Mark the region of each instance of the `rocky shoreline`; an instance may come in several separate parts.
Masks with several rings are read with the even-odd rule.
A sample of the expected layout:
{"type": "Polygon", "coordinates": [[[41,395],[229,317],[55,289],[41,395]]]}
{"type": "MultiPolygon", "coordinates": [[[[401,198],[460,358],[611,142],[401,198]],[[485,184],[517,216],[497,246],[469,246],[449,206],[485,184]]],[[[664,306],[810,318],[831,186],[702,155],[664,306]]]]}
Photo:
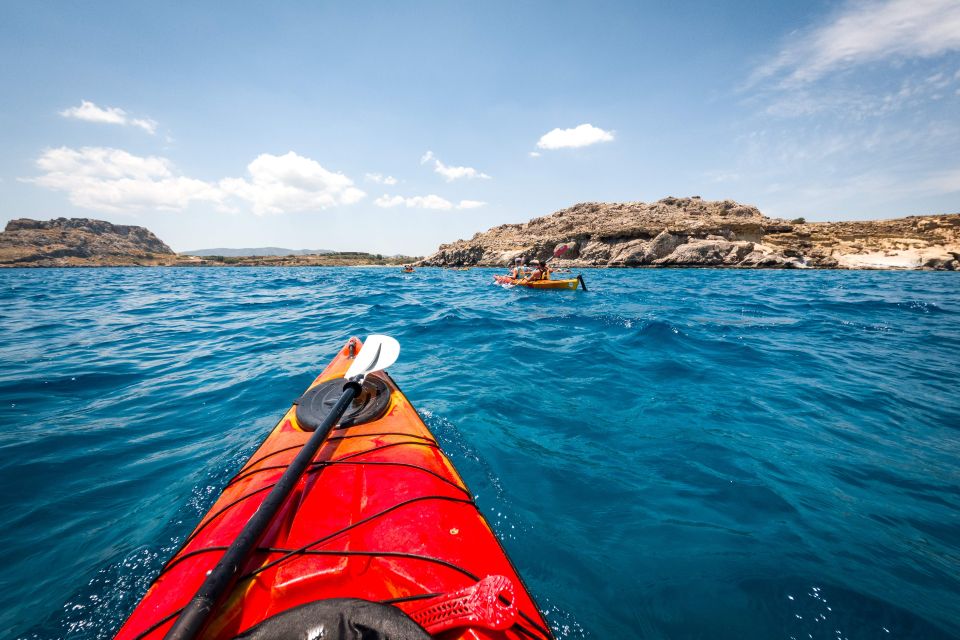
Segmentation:
{"type": "Polygon", "coordinates": [[[12,219],[0,235],[0,267],[167,266],[390,266],[413,263],[423,266],[509,266],[519,257],[528,261],[552,258],[556,267],[635,267],[909,269],[960,271],[960,214],[913,216],[887,220],[808,223],[801,218],[792,221],[764,216],[757,208],[730,201],[705,201],[696,196],[687,198],[666,198],[653,203],[584,203],[520,224],[504,224],[464,240],[442,245],[435,254],[425,258],[348,252],[279,256],[198,256],[175,253],[148,229],[83,218],[44,220],[12,219]]]}
{"type": "Polygon", "coordinates": [[[685,198],[668,197],[653,203],[584,203],[520,224],[499,225],[470,239],[442,245],[437,252],[420,262],[425,266],[507,266],[517,258],[545,260],[562,251],[562,255],[552,262],[560,267],[655,267],[903,269],[960,270],[960,214],[913,216],[889,220],[808,223],[801,219],[791,221],[767,217],[754,207],[730,201],[705,201],[697,196],[685,198]]]}

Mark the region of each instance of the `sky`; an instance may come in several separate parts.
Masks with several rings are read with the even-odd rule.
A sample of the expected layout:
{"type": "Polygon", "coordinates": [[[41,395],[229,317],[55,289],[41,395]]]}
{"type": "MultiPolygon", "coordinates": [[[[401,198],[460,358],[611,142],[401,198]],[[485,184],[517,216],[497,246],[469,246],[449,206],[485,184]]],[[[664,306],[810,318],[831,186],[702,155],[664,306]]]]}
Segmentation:
{"type": "Polygon", "coordinates": [[[418,255],[499,224],[520,222],[586,201],[625,202],[695,195],[752,204],[769,216],[815,220],[869,219],[960,211],[960,0],[620,2],[95,2],[0,2],[0,225],[13,218],[88,217],[148,227],[175,250],[273,246],[418,255]]]}

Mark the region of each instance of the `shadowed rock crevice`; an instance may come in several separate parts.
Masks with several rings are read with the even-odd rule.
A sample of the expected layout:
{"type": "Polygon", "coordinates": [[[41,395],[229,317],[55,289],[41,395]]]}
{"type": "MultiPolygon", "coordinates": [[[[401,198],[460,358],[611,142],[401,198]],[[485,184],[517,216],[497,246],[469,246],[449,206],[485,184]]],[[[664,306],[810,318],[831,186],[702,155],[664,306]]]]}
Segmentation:
{"type": "Polygon", "coordinates": [[[696,196],[687,198],[668,197],[653,203],[584,203],[520,224],[503,224],[471,238],[440,246],[436,253],[424,259],[421,264],[439,266],[455,265],[508,266],[517,257],[542,260],[551,258],[561,246],[568,248],[554,264],[575,267],[692,267],[783,268],[914,269],[960,270],[960,214],[917,216],[889,220],[809,223],[766,217],[757,208],[730,201],[705,201],[696,196]]]}

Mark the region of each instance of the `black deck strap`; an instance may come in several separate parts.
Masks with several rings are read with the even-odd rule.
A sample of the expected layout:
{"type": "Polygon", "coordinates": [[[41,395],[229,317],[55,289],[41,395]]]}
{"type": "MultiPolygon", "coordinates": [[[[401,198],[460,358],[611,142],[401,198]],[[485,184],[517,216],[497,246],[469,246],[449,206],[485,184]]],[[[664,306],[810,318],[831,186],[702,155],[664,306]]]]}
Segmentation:
{"type": "MultiPolygon", "coordinates": [[[[407,552],[389,551],[339,550],[293,549],[270,547],[257,547],[256,552],[269,555],[282,554],[287,558],[298,556],[323,556],[346,557],[356,556],[373,557],[386,557],[416,560],[439,565],[446,567],[463,575],[475,582],[479,581],[479,577],[468,570],[454,563],[435,557],[407,552]]],[[[193,550],[178,558],[177,562],[193,557],[209,553],[226,551],[227,546],[213,546],[193,550]]]]}
{"type": "MultiPolygon", "coordinates": [[[[532,638],[535,640],[540,640],[540,636],[535,634],[521,625],[520,623],[515,623],[512,629],[517,630],[520,634],[528,638],[532,638]]],[[[553,636],[549,634],[544,633],[543,637],[548,638],[552,638],[553,636]]],[[[539,625],[538,627],[537,627],[539,632],[539,625]]]]}
{"type": "Polygon", "coordinates": [[[246,465],[229,481],[227,486],[234,483],[241,475],[266,459],[284,452],[302,448],[304,443],[300,443],[275,450],[260,457],[254,460],[248,461],[246,465]]]}
{"type": "Polygon", "coordinates": [[[443,566],[462,574],[474,582],[479,582],[479,576],[460,566],[440,558],[407,552],[389,551],[345,550],[293,550],[281,548],[258,548],[259,552],[305,555],[343,557],[360,556],[377,558],[384,557],[417,560],[443,566]]]}
{"type": "MultiPolygon", "coordinates": [[[[245,479],[259,473],[274,470],[284,470],[290,465],[286,464],[280,464],[278,465],[273,465],[265,466],[247,471],[233,478],[225,485],[224,490],[245,479]]],[[[318,463],[314,462],[310,465],[315,465],[318,463]]]]}
{"type": "Polygon", "coordinates": [[[172,559],[168,564],[164,566],[157,578],[158,579],[173,568],[175,566],[192,557],[216,551],[224,552],[229,548],[226,546],[212,546],[195,549],[177,556],[172,559]]]}
{"type": "MultiPolygon", "coordinates": [[[[374,466],[378,465],[383,466],[395,466],[419,469],[455,486],[460,490],[467,491],[466,489],[441,476],[432,470],[409,463],[404,463],[384,461],[353,461],[348,459],[361,453],[368,453],[376,449],[370,449],[352,454],[341,459],[326,461],[319,461],[313,462],[307,473],[313,473],[325,467],[343,464],[367,465],[374,466]]],[[[230,482],[225,488],[240,480],[258,473],[267,471],[285,469],[287,465],[274,465],[252,470],[230,482]]],[[[436,446],[435,442],[430,446],[436,446]]]]}
{"type": "Polygon", "coordinates": [[[407,445],[412,446],[423,446],[436,449],[439,449],[439,445],[435,442],[431,441],[401,441],[377,446],[372,448],[355,452],[338,458],[337,461],[349,460],[359,456],[380,451],[386,449],[394,447],[407,445]]]}
{"type": "Polygon", "coordinates": [[[382,461],[344,460],[316,463],[325,466],[353,465],[360,466],[387,466],[414,469],[432,476],[461,492],[465,493],[469,499],[471,495],[468,489],[447,478],[432,470],[410,463],[382,461]]]}
{"type": "Polygon", "coordinates": [[[276,565],[286,561],[313,547],[320,545],[349,531],[381,517],[396,510],[414,503],[429,500],[445,501],[469,505],[476,509],[476,505],[473,500],[441,495],[427,495],[412,498],[393,505],[379,512],[366,517],[336,531],[328,534],[297,549],[292,550],[279,558],[267,563],[248,573],[240,576],[238,582],[250,579],[276,565]]]}
{"type": "MultiPolygon", "coordinates": [[[[162,569],[160,573],[154,581],[164,574],[174,566],[184,560],[196,554],[192,552],[181,555],[185,549],[211,522],[234,506],[255,495],[271,488],[274,484],[270,484],[242,496],[212,514],[197,527],[188,537],[174,556],[162,569]]],[[[331,461],[314,463],[307,473],[312,473],[328,466],[344,465],[359,466],[384,466],[408,468],[429,474],[450,486],[466,494],[470,498],[469,491],[465,488],[429,469],[408,463],[369,461],[331,461]]]]}
{"type": "Polygon", "coordinates": [[[396,607],[354,598],[339,598],[313,602],[293,608],[271,617],[237,636],[235,640],[316,640],[319,636],[326,640],[430,640],[430,636],[401,610],[396,607]]]}
{"type": "Polygon", "coordinates": [[[435,444],[439,444],[433,439],[428,437],[406,432],[373,432],[369,433],[360,433],[344,435],[329,436],[326,441],[336,441],[348,439],[367,438],[382,436],[399,436],[416,438],[435,444]]]}
{"type": "MultiPolygon", "coordinates": [[[[439,495],[428,495],[415,497],[394,505],[386,509],[329,534],[301,548],[287,551],[284,556],[261,567],[249,574],[241,576],[238,581],[250,578],[278,563],[302,554],[312,547],[321,544],[358,526],[376,519],[406,505],[424,500],[443,500],[472,505],[476,510],[476,505],[472,500],[439,495]]],[[[164,566],[154,582],[181,562],[195,556],[215,551],[224,551],[228,548],[224,546],[214,546],[197,549],[182,553],[183,549],[164,566]]],[[[370,464],[368,463],[354,463],[358,464],[370,464]]]]}
{"type": "Polygon", "coordinates": [[[440,592],[419,594],[378,601],[382,604],[388,604],[392,605],[397,604],[415,601],[424,600],[435,598],[446,594],[440,592]]]}
{"type": "MultiPolygon", "coordinates": [[[[343,465],[370,466],[391,466],[415,469],[433,476],[456,489],[463,492],[469,496],[469,490],[431,470],[414,464],[382,461],[355,461],[346,459],[364,453],[378,450],[377,448],[353,453],[341,460],[323,461],[314,462],[308,470],[308,474],[317,472],[328,466],[343,465]]],[[[175,555],[161,571],[160,576],[180,560],[177,556],[213,521],[233,507],[251,497],[273,487],[275,483],[271,483],[242,496],[209,515],[184,541],[175,555]]],[[[275,465],[253,470],[234,478],[226,487],[238,480],[263,471],[284,469],[287,465],[275,465]]],[[[405,444],[425,444],[429,446],[438,446],[435,442],[429,441],[425,443],[415,442],[405,444]]]]}
{"type": "Polygon", "coordinates": [[[519,616],[522,618],[532,626],[539,632],[548,638],[552,637],[552,633],[538,623],[530,616],[523,611],[518,608],[517,611],[519,616]]]}
{"type": "Polygon", "coordinates": [[[273,487],[275,483],[272,483],[246,494],[226,505],[208,517],[195,528],[188,536],[181,545],[178,551],[164,567],[160,575],[164,573],[167,568],[186,547],[213,521],[233,507],[253,496],[268,490],[273,487]]]}
{"type": "MultiPolygon", "coordinates": [[[[255,460],[249,462],[232,478],[228,482],[226,486],[229,486],[248,476],[260,470],[258,469],[253,469],[256,465],[271,457],[284,452],[302,448],[303,444],[297,444],[282,448],[266,454],[255,460]]],[[[368,433],[329,436],[326,440],[326,442],[369,437],[384,436],[400,436],[416,438],[430,443],[439,446],[435,439],[421,435],[403,432],[372,432],[368,433]]],[[[268,468],[285,468],[286,464],[279,467],[276,466],[268,468]]]]}
{"type": "Polygon", "coordinates": [[[133,640],[141,640],[149,635],[160,627],[174,619],[182,612],[182,608],[178,608],[177,610],[159,620],[142,632],[133,638],[133,640]]]}

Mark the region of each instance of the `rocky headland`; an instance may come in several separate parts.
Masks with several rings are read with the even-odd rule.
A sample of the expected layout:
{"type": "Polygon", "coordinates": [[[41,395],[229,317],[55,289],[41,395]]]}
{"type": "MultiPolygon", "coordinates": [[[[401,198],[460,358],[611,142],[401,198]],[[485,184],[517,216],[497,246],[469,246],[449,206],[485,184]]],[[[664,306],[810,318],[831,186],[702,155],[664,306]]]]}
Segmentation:
{"type": "Polygon", "coordinates": [[[0,266],[83,266],[150,265],[166,264],[176,260],[177,255],[163,242],[149,230],[138,226],[116,225],[103,221],[84,218],[60,218],[44,221],[21,218],[9,221],[0,236],[0,266]]]}
{"type": "Polygon", "coordinates": [[[361,252],[334,252],[326,250],[311,255],[295,251],[288,255],[208,255],[200,256],[175,253],[148,229],[138,226],[117,225],[104,221],[82,218],[60,218],[44,221],[21,218],[9,221],[4,231],[0,233],[0,267],[74,267],[97,266],[346,266],[393,265],[417,262],[420,257],[398,256],[386,256],[361,252]]]}
{"type": "Polygon", "coordinates": [[[730,201],[706,201],[696,196],[684,198],[669,197],[652,203],[584,203],[520,224],[503,224],[467,239],[440,246],[437,252],[420,262],[425,265],[507,266],[517,258],[545,260],[561,253],[551,264],[574,267],[666,267],[927,269],[960,271],[960,214],[917,216],[886,220],[835,222],[807,222],[802,219],[788,220],[766,217],[755,207],[730,201]]]}

